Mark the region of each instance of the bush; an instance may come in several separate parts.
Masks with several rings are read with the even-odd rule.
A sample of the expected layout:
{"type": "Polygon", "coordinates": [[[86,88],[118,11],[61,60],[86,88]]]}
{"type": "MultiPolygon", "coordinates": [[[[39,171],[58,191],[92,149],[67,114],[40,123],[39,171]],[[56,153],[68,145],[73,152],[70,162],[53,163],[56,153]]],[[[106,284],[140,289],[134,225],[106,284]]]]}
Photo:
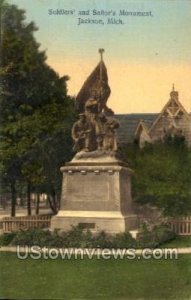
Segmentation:
{"type": "Polygon", "coordinates": [[[133,238],[129,232],[124,232],[126,233],[122,233],[116,234],[113,238],[113,248],[135,248],[137,247],[137,243],[135,239],[133,238]]]}
{"type": "Polygon", "coordinates": [[[169,241],[175,238],[176,236],[176,234],[165,224],[163,224],[155,226],[151,229],[150,230],[146,224],[143,224],[143,225],[138,235],[137,240],[138,246],[141,248],[148,247],[153,248],[157,247],[165,242],[169,241]]]}
{"type": "Polygon", "coordinates": [[[5,246],[9,245],[12,241],[16,234],[14,233],[5,233],[2,235],[0,235],[0,246],[5,246]]]}
{"type": "Polygon", "coordinates": [[[92,241],[93,237],[91,232],[89,230],[85,231],[81,228],[78,225],[77,227],[73,227],[70,231],[63,233],[62,237],[63,241],[63,247],[69,248],[72,247],[81,248],[85,248],[92,247],[92,241]]]}
{"type": "Polygon", "coordinates": [[[44,229],[37,228],[24,231],[20,231],[16,233],[6,234],[2,235],[0,239],[1,245],[12,245],[29,246],[38,245],[39,247],[82,248],[123,248],[142,248],[147,247],[154,248],[158,246],[163,243],[175,238],[175,234],[165,225],[156,226],[152,229],[150,229],[145,225],[141,228],[136,241],[129,232],[121,233],[115,235],[111,235],[103,231],[97,234],[93,234],[88,230],[84,231],[83,229],[78,226],[73,228],[67,232],[43,230],[44,229]]]}
{"type": "Polygon", "coordinates": [[[161,224],[163,225],[155,226],[153,230],[154,232],[159,245],[164,244],[162,243],[167,242],[176,238],[176,234],[165,224],[161,224]]]}
{"type": "Polygon", "coordinates": [[[15,236],[11,243],[11,245],[18,245],[23,246],[27,245],[28,246],[37,245],[41,247],[48,246],[62,247],[62,240],[56,232],[51,233],[50,231],[41,229],[39,228],[35,228],[33,229],[32,229],[24,231],[19,231],[15,236]]]}
{"type": "Polygon", "coordinates": [[[95,248],[112,248],[113,246],[113,237],[105,232],[103,231],[101,231],[92,238],[92,247],[95,248]]]}

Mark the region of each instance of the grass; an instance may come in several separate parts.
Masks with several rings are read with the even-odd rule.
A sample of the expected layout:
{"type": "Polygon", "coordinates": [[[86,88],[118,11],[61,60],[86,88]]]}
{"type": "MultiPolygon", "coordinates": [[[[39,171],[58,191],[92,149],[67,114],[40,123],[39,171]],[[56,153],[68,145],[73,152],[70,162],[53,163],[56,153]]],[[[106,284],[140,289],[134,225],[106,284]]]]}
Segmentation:
{"type": "Polygon", "coordinates": [[[0,292],[1,299],[97,299],[131,299],[148,300],[163,299],[161,300],[170,299],[191,299],[191,254],[179,255],[178,260],[133,260],[121,259],[116,260],[112,259],[108,260],[99,259],[87,260],[89,259],[79,260],[63,260],[59,259],[55,260],[33,260],[29,258],[26,260],[19,260],[14,253],[10,253],[0,252],[0,281],[1,283],[0,292]]]}
{"type": "Polygon", "coordinates": [[[165,243],[162,246],[161,244],[161,248],[178,248],[191,247],[191,236],[177,236],[175,239],[169,242],[165,243]]]}

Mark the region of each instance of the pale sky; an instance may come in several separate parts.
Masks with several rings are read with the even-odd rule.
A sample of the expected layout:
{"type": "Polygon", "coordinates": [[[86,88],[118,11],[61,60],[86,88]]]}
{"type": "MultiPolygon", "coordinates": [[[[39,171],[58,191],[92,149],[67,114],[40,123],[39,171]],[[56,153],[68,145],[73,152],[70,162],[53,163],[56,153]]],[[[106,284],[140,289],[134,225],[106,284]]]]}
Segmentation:
{"type": "Polygon", "coordinates": [[[98,48],[105,48],[104,59],[108,72],[111,95],[108,101],[108,106],[112,108],[116,113],[159,112],[168,100],[174,82],[175,89],[179,91],[180,100],[187,111],[191,112],[191,4],[191,0],[82,0],[9,0],[9,3],[15,4],[19,7],[26,10],[27,21],[34,21],[39,29],[35,34],[36,39],[41,45],[41,49],[46,51],[49,65],[55,69],[60,75],[70,75],[68,86],[69,94],[76,95],[87,77],[99,62],[98,48]],[[108,17],[92,16],[92,9],[98,11],[102,10],[116,13],[115,18],[123,21],[122,25],[107,24],[108,17]],[[119,16],[119,10],[152,12],[152,16],[145,17],[129,16],[119,16]],[[78,17],[98,20],[103,19],[104,24],[78,24],[78,17]],[[49,15],[49,9],[73,10],[73,15],[49,15]],[[91,15],[79,16],[79,11],[85,11],[90,10],[91,15]]]}

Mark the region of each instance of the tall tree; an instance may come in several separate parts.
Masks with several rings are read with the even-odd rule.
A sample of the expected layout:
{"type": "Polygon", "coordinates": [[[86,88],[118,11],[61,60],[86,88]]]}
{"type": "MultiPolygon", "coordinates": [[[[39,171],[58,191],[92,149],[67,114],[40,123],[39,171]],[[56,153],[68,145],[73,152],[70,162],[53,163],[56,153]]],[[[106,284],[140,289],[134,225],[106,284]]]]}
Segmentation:
{"type": "Polygon", "coordinates": [[[2,163],[1,168],[3,182],[8,183],[12,188],[12,215],[15,215],[15,208],[16,182],[25,181],[28,188],[28,213],[31,214],[30,205],[30,191],[39,185],[55,194],[57,190],[56,184],[60,180],[59,167],[71,155],[67,145],[71,143],[69,132],[74,118],[73,101],[67,94],[67,76],[61,77],[51,68],[46,63],[46,57],[45,52],[39,50],[39,45],[35,39],[34,34],[37,29],[33,22],[27,23],[25,20],[25,12],[12,5],[8,5],[3,1],[1,4],[2,31],[1,40],[1,57],[2,55],[0,70],[1,82],[0,97],[1,115],[0,127],[1,143],[1,152],[0,154],[2,163]]]}

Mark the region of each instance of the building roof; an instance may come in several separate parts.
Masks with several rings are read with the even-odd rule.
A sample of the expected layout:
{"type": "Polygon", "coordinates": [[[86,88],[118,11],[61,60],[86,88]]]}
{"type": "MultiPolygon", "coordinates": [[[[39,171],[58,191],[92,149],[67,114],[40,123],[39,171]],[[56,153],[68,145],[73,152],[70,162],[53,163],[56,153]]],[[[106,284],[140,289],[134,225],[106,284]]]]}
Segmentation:
{"type": "Polygon", "coordinates": [[[147,126],[147,128],[151,128],[150,127],[159,114],[157,113],[134,113],[132,114],[117,114],[116,113],[115,118],[119,121],[120,125],[119,129],[117,131],[117,138],[120,144],[121,143],[130,143],[134,140],[135,136],[135,132],[140,121],[142,119],[147,126]]]}
{"type": "Polygon", "coordinates": [[[163,115],[168,114],[166,115],[170,115],[172,118],[177,116],[177,114],[182,113],[186,116],[188,120],[190,120],[191,114],[186,111],[183,106],[179,100],[179,95],[178,91],[175,91],[174,84],[171,92],[170,93],[170,98],[160,113],[143,113],[121,114],[117,114],[116,113],[115,118],[119,121],[120,125],[119,129],[117,131],[117,138],[119,143],[131,143],[134,141],[135,137],[136,131],[142,126],[146,132],[150,135],[153,130],[154,130],[157,123],[163,115]]]}
{"type": "Polygon", "coordinates": [[[170,94],[170,98],[156,119],[151,126],[149,132],[151,133],[154,129],[155,131],[156,124],[160,121],[161,117],[165,115],[166,114],[170,116],[171,118],[175,118],[180,112],[184,114],[188,119],[190,118],[189,114],[185,109],[179,100],[179,96],[178,91],[176,91],[174,90],[174,86],[173,84],[173,88],[170,94]]]}

